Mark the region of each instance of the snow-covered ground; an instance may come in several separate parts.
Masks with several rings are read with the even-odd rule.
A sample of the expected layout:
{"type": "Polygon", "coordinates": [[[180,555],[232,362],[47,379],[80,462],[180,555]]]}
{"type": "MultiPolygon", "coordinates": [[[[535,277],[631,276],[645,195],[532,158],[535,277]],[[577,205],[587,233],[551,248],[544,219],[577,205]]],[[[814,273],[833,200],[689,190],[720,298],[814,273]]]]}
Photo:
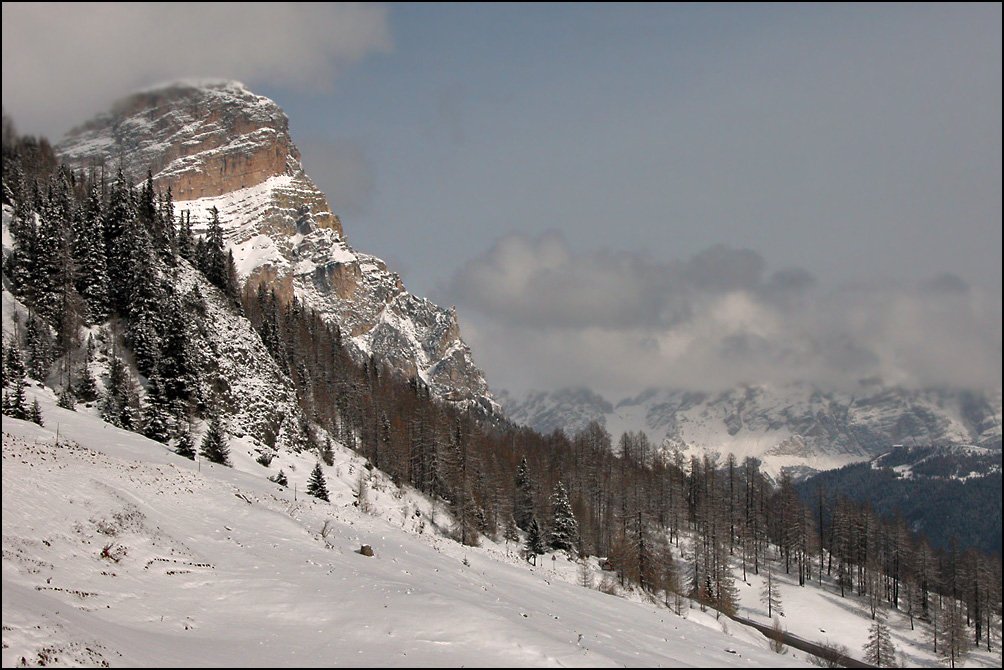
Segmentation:
{"type": "Polygon", "coordinates": [[[3,418],[3,665],[31,664],[90,665],[363,665],[796,666],[805,663],[801,654],[776,656],[761,635],[729,622],[727,635],[712,615],[692,610],[684,619],[657,605],[612,596],[576,585],[577,566],[563,558],[534,568],[491,542],[471,550],[441,536],[434,527],[449,520],[416,494],[398,492],[348,452],[338,449],[336,464],[325,469],[333,500],[330,504],[302,495],[313,460],[309,455],[283,454],[266,470],[234,443],[234,469],[181,459],[161,445],[103,423],[95,417],[56,408],[47,390],[31,389],[42,405],[47,427],[3,418]],[[361,472],[368,476],[370,514],[352,505],[361,472]],[[266,480],[281,467],[291,479],[288,490],[266,480]],[[358,554],[361,544],[372,544],[375,557],[358,554]]]}
{"type": "MultiPolygon", "coordinates": [[[[185,460],[158,443],[113,427],[86,412],[59,409],[48,389],[30,388],[43,410],[47,427],[3,418],[3,664],[119,665],[578,666],[800,666],[810,659],[800,651],[770,652],[765,638],[749,628],[690,606],[682,617],[632,591],[619,598],[579,585],[579,566],[563,555],[541,557],[537,568],[517,557],[515,548],[485,540],[480,548],[464,547],[444,537],[450,522],[448,514],[414,491],[398,489],[349,450],[336,446],[334,465],[324,467],[331,504],[303,495],[314,455],[281,452],[267,469],[253,460],[250,443],[231,442],[234,469],[185,460]],[[281,469],[289,476],[289,489],[266,480],[281,469]],[[363,481],[366,512],[353,504],[363,481]],[[363,543],[374,547],[373,558],[357,553],[363,543]]],[[[780,575],[784,628],[804,638],[842,646],[860,658],[870,622],[863,602],[835,595],[833,589],[802,588],[780,575]]],[[[893,639],[909,665],[935,666],[921,629],[911,633],[906,618],[892,614],[893,639]]],[[[766,622],[759,577],[750,575],[748,585],[740,580],[741,615],[766,622]]],[[[1001,655],[975,652],[966,665],[1000,667],[1001,655]]],[[[602,578],[593,558],[594,584],[602,578]]]]}

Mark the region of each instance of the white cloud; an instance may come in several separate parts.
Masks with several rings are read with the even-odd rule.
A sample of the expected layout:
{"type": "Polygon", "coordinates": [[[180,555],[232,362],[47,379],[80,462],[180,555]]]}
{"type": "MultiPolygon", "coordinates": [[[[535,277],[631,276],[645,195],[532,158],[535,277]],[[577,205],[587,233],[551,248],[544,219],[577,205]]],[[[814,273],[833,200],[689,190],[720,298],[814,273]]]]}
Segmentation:
{"type": "Polygon", "coordinates": [[[392,43],[385,6],[375,4],[177,3],[3,3],[3,105],[25,131],[56,135],[105,107],[110,100],[152,83],[183,77],[223,77],[284,87],[329,89],[341,70],[371,53],[390,50],[392,43]]]}

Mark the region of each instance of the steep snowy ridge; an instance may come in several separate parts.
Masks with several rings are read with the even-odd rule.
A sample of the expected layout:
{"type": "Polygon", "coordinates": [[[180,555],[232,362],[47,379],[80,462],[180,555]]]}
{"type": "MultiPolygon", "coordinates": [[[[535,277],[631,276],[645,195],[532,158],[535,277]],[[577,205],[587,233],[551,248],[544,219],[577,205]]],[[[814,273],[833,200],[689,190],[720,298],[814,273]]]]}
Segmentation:
{"type": "Polygon", "coordinates": [[[357,252],[347,244],[339,218],[332,213],[326,199],[302,169],[300,155],[288,133],[288,118],[272,100],[252,93],[237,82],[179,82],[139,93],[117,104],[113,110],[72,131],[57,147],[60,157],[72,167],[122,166],[138,181],[150,170],[159,189],[172,188],[177,212],[189,213],[196,233],[203,231],[215,206],[242,280],[253,289],[263,282],[285,300],[295,296],[339,326],[360,357],[374,355],[409,376],[422,377],[440,398],[477,406],[492,414],[499,408],[461,335],[456,313],[408,293],[399,277],[378,258],[357,252]]]}
{"type": "Polygon", "coordinates": [[[830,469],[876,456],[898,445],[979,445],[1000,450],[1001,440],[1001,393],[987,394],[936,389],[912,390],[863,383],[854,393],[825,391],[807,384],[794,384],[782,387],[745,386],[714,394],[661,389],[652,389],[614,405],[595,393],[579,390],[529,394],[523,401],[506,397],[506,413],[512,420],[547,431],[559,428],[572,435],[593,419],[602,423],[615,439],[625,430],[644,431],[655,444],[692,453],[714,452],[762,458],[766,470],[775,473],[786,467],[802,473],[830,469]]]}

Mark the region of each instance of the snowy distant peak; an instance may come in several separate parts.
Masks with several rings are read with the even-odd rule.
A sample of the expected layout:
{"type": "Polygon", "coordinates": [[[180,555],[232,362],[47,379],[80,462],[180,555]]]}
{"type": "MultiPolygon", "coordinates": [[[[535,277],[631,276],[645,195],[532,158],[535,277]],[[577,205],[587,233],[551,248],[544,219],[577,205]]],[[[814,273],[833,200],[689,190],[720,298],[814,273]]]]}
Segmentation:
{"type": "Polygon", "coordinates": [[[171,187],[177,212],[189,215],[195,233],[203,233],[215,208],[242,281],[252,289],[261,284],[274,289],[282,301],[296,297],[341,329],[360,358],[372,355],[410,377],[422,378],[440,398],[478,406],[494,414],[499,409],[461,336],[456,313],[409,294],[398,276],[381,259],[355,251],[347,244],[340,219],[333,213],[325,196],[302,169],[299,152],[290,138],[288,117],[274,101],[250,92],[242,83],[223,80],[189,80],[158,85],[120,101],[113,109],[71,132],[57,147],[58,154],[73,169],[101,166],[112,169],[122,166],[136,182],[145,178],[149,169],[159,190],[171,187]]]}
{"type": "Polygon", "coordinates": [[[654,443],[689,453],[710,452],[760,457],[767,471],[776,473],[785,467],[804,474],[814,470],[824,470],[871,458],[899,444],[924,446],[977,445],[1001,449],[1001,394],[939,389],[911,390],[868,382],[851,391],[834,391],[803,383],[779,386],[745,385],[715,393],[653,388],[613,405],[594,392],[575,390],[530,393],[524,399],[505,398],[505,412],[514,421],[545,431],[562,429],[571,436],[593,419],[602,423],[615,439],[626,430],[645,432],[654,443]]]}

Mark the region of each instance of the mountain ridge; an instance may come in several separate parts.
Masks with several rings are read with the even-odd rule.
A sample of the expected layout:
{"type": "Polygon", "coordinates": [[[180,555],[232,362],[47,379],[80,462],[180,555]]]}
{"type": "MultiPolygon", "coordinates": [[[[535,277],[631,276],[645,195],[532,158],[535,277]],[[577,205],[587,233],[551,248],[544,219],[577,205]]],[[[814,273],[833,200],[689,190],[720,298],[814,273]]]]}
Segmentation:
{"type": "Polygon", "coordinates": [[[421,378],[438,397],[495,414],[500,410],[461,333],[457,313],[408,293],[400,277],[379,258],[356,251],[347,243],[340,218],[332,212],[326,197],[303,170],[299,152],[288,133],[289,119],[276,103],[247,89],[242,83],[225,80],[177,81],[144,90],[120,101],[110,110],[73,129],[56,147],[57,154],[70,168],[86,170],[120,166],[134,181],[144,178],[149,170],[156,188],[172,191],[177,211],[190,215],[195,232],[203,232],[215,207],[229,248],[233,252],[241,282],[250,291],[263,283],[285,301],[296,297],[342,330],[359,360],[374,356],[409,377],[421,378]]]}

